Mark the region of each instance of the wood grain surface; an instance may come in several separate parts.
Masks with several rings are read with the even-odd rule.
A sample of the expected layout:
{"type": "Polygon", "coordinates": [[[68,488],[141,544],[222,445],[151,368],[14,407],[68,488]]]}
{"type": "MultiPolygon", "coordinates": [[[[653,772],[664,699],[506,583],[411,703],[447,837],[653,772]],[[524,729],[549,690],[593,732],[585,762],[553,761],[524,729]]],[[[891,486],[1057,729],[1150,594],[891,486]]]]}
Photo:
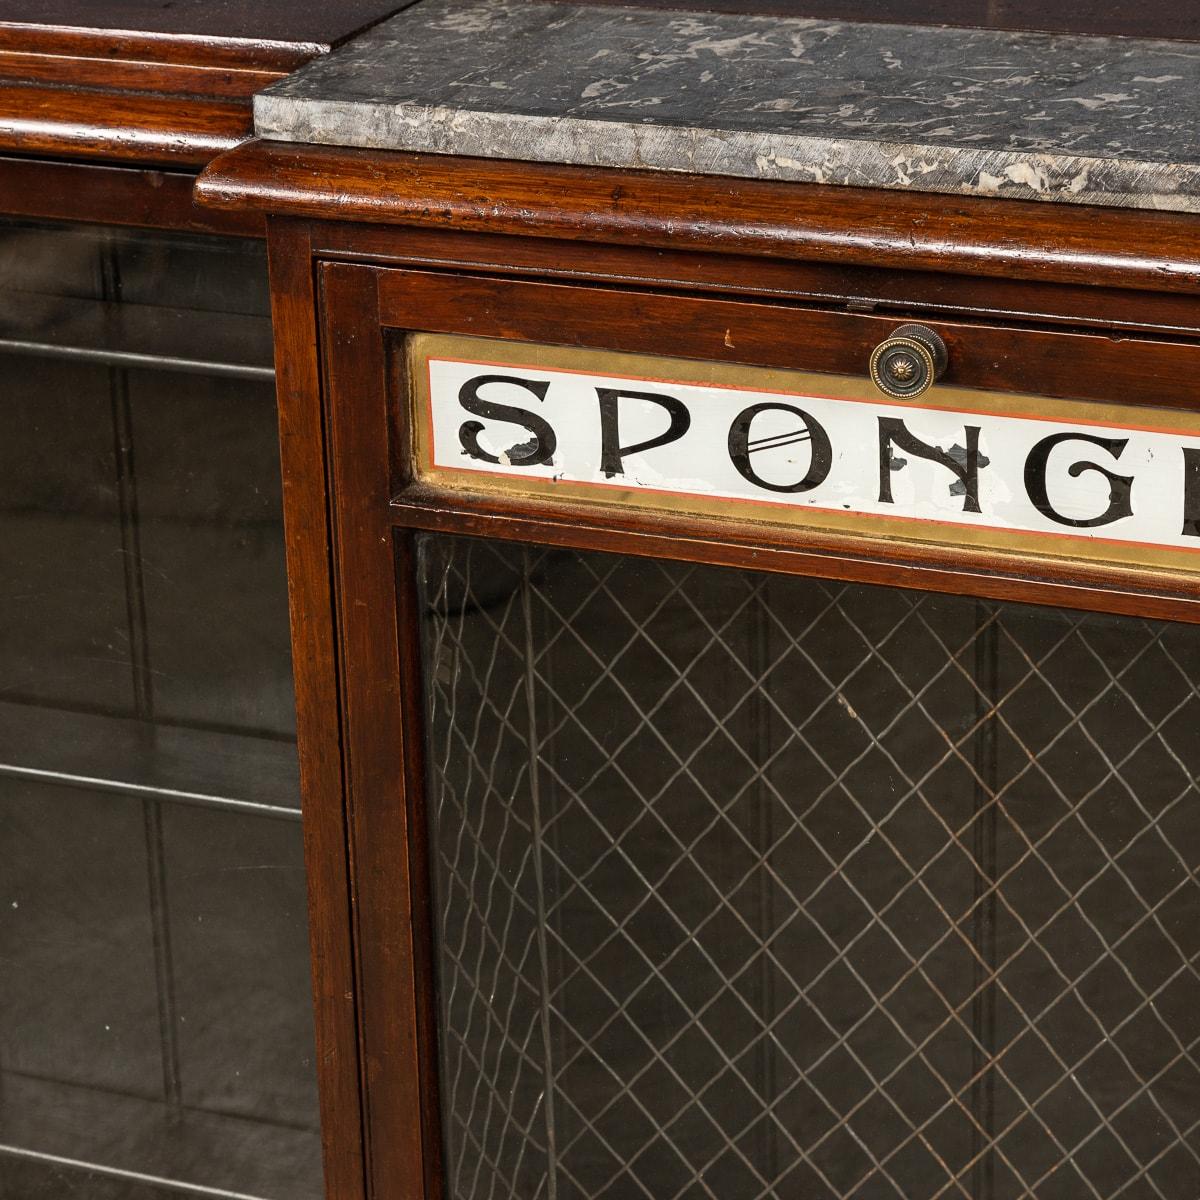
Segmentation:
{"type": "Polygon", "coordinates": [[[352,221],[611,243],[805,261],[825,261],[1004,278],[1191,293],[1200,292],[1200,216],[811,185],[344,149],[254,141],[215,161],[197,182],[198,201],[217,207],[352,221]]]}
{"type": "Polygon", "coordinates": [[[96,44],[123,39],[126,46],[139,37],[144,45],[171,43],[176,47],[239,46],[244,55],[257,57],[270,50],[282,56],[290,52],[307,57],[323,52],[405,6],[406,0],[339,0],[334,4],[308,0],[192,0],[103,0],[10,0],[4,6],[0,29],[5,34],[20,30],[41,31],[45,37],[72,37],[96,44]]]}
{"type": "Polygon", "coordinates": [[[17,0],[5,6],[0,21],[0,151],[86,159],[197,167],[251,136],[251,97],[267,85],[406,5],[409,0],[347,0],[339,4],[318,4],[310,0],[264,0],[251,4],[233,0],[119,0],[101,5],[87,0],[17,0]]]}

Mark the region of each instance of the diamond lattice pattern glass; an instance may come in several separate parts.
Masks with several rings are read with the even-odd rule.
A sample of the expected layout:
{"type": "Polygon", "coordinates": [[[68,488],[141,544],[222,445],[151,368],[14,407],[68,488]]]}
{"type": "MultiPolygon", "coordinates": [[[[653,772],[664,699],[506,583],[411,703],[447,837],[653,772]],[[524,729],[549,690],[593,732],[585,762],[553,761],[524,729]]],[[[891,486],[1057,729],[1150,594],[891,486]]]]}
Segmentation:
{"type": "Polygon", "coordinates": [[[1200,898],[1199,703],[1200,633],[1188,626],[639,559],[428,537],[421,548],[445,1167],[451,1200],[830,1200],[1018,1200],[1194,1200],[1200,1193],[1200,898]]]}

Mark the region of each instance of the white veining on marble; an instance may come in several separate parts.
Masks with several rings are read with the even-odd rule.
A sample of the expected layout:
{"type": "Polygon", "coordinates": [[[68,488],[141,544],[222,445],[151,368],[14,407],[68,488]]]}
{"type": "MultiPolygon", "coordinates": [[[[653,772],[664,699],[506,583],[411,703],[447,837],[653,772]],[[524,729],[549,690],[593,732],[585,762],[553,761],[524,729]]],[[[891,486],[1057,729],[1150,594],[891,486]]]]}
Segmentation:
{"type": "Polygon", "coordinates": [[[1200,47],[1181,43],[550,4],[528,0],[425,0],[255,97],[256,127],[262,137],[301,142],[839,184],[1200,211],[1200,47]]]}

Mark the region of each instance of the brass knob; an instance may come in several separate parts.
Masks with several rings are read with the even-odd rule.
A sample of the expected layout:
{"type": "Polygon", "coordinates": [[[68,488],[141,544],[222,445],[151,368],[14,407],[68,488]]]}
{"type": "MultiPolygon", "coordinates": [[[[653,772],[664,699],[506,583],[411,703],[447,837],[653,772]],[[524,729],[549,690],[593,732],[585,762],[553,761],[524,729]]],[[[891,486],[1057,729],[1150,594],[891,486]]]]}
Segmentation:
{"type": "Polygon", "coordinates": [[[870,373],[872,381],[883,393],[893,398],[910,399],[918,397],[930,388],[946,369],[947,353],[945,343],[937,333],[926,327],[918,325],[906,325],[897,329],[873,351],[870,360],[870,373]]]}

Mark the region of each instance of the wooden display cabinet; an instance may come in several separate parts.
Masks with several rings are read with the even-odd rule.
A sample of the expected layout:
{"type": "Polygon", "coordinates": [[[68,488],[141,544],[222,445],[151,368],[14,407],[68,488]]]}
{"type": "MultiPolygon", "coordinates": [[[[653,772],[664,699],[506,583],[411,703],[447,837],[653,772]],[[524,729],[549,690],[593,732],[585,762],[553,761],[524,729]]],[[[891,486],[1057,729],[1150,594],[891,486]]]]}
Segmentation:
{"type": "MultiPolygon", "coordinates": [[[[0,596],[0,913],[0,1193],[27,1196],[520,1200],[896,1200],[1194,1200],[1200,1192],[1198,636],[1200,241],[1194,216],[251,141],[253,95],[404,4],[105,5],[62,4],[0,20],[0,352],[6,370],[0,527],[8,585],[0,596]],[[927,363],[942,374],[927,396],[886,397],[871,384],[872,354],[899,335],[898,391],[927,363]]],[[[885,17],[1057,29],[1063,19],[1024,3],[947,9],[890,0],[885,17]]],[[[1193,17],[1149,3],[1136,14],[1092,13],[1086,32],[1194,38],[1193,17]]],[[[698,7],[861,19],[863,6],[803,0],[718,0],[698,7]]]]}
{"type": "MultiPolygon", "coordinates": [[[[1199,280],[1194,218],[252,143],[211,165],[198,194],[214,211],[268,214],[322,1071],[331,1194],[342,1196],[845,1196],[1188,1195],[1200,1082],[1191,1046],[1197,848],[1194,766],[1196,584],[1183,495],[1148,501],[1174,549],[1090,540],[1083,527],[1121,507],[1116,457],[1091,510],[1014,533],[867,515],[854,489],[815,510],[705,493],[703,444],[667,446],[661,393],[689,391],[694,430],[734,397],[872,409],[902,421],[925,401],[888,401],[868,383],[872,349],[914,322],[944,338],[949,362],[932,402],[978,422],[1028,418],[1048,431],[1170,430],[1173,471],[1194,439],[1199,280]],[[655,391],[659,425],[598,434],[597,383],[627,398],[655,391]],[[635,456],[651,481],[629,474],[578,465],[601,446],[635,456]]],[[[903,448],[952,485],[966,460],[912,442],[903,448]]],[[[884,478],[874,437],[834,449],[839,463],[865,454],[884,478]]],[[[1004,483],[1032,488],[1029,442],[1004,483]]]]}

